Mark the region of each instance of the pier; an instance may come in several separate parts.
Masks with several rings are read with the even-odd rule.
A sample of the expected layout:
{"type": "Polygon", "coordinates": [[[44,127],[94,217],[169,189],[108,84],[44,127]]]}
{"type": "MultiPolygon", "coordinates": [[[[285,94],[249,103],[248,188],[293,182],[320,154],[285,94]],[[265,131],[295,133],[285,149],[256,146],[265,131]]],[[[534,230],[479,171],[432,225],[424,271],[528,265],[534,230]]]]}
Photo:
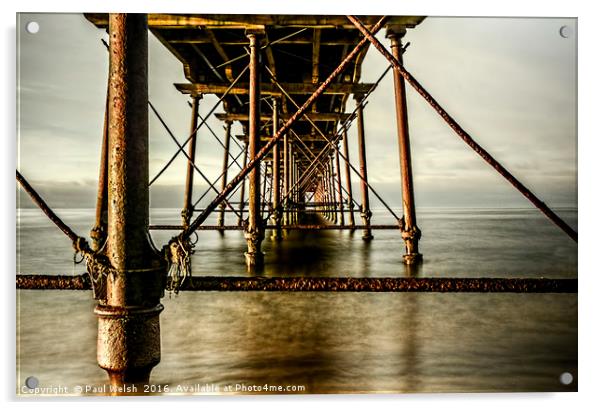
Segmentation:
{"type": "Polygon", "coordinates": [[[575,242],[578,234],[470,135],[404,67],[403,56],[407,46],[403,39],[408,30],[419,30],[424,16],[209,15],[141,14],[84,14],[88,21],[109,34],[108,52],[109,68],[103,130],[99,130],[101,149],[95,222],[87,239],[66,226],[18,170],[16,179],[48,217],[68,236],[87,267],[84,276],[17,275],[18,289],[91,290],[98,303],[94,311],[98,319],[98,365],[107,371],[111,385],[148,383],[152,370],[161,360],[160,317],[164,292],[197,291],[454,292],[577,293],[577,279],[463,278],[283,278],[262,276],[265,241],[286,241],[290,231],[342,230],[362,232],[357,240],[378,242],[378,230],[399,230],[399,264],[412,267],[422,263],[420,217],[416,210],[411,150],[411,129],[406,94],[410,88],[415,89],[467,145],[575,242]],[[399,204],[388,204],[372,185],[365,152],[370,149],[370,128],[364,119],[364,107],[389,70],[393,70],[393,83],[388,85],[394,95],[396,123],[390,125],[399,157],[399,204]],[[180,61],[187,82],[173,86],[189,100],[190,113],[189,134],[184,138],[175,137],[148,96],[148,38],[150,32],[180,61]],[[239,262],[247,267],[248,277],[200,277],[191,272],[191,259],[203,243],[194,243],[191,238],[201,229],[224,233],[243,230],[246,243],[239,262]],[[149,224],[149,188],[179,156],[187,158],[181,177],[184,188],[180,225],[149,224]],[[155,175],[149,175],[148,114],[158,117],[176,146],[171,160],[155,175]],[[220,176],[211,181],[197,161],[201,132],[211,133],[224,149],[220,176]],[[362,66],[369,47],[374,47],[390,64],[374,84],[362,82],[362,66]],[[223,123],[223,135],[217,135],[199,113],[206,95],[218,96],[209,113],[223,123]],[[149,240],[149,230],[173,231],[174,236],[158,250],[149,240]],[[372,205],[376,201],[391,214],[390,224],[372,224],[372,205]],[[348,129],[356,126],[359,164],[350,161],[348,129]],[[202,194],[194,192],[194,181],[200,178],[209,186],[202,194]],[[388,48],[374,36],[385,30],[388,48]],[[361,180],[359,193],[352,190],[352,177],[361,180]],[[243,135],[233,135],[234,123],[240,124],[243,135]],[[227,215],[236,217],[237,224],[227,224],[227,215]],[[349,100],[354,102],[353,110],[346,111],[349,100]],[[212,199],[203,207],[199,204],[206,198],[212,199]],[[393,208],[402,208],[399,216],[393,208]]]}

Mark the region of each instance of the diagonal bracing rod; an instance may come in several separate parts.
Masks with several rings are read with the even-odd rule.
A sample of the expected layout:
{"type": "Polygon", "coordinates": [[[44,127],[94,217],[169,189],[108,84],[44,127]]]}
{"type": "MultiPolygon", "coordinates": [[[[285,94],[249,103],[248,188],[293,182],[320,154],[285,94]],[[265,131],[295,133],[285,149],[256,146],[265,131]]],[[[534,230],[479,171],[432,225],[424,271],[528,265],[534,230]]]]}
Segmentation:
{"type": "MultiPolygon", "coordinates": [[[[255,166],[273,147],[280,139],[291,127],[319,97],[345,68],[367,43],[367,39],[363,38],[350,53],[329,76],[279,130],[248,163],[230,183],[205,209],[191,224],[188,228],[182,231],[179,236],[182,240],[189,237],[193,234],[197,227],[203,223],[217,205],[223,201],[229,194],[251,171],[255,166]]],[[[387,16],[383,16],[372,28],[372,32],[376,33],[383,27],[387,20],[387,16]]]]}
{"type": "Polygon", "coordinates": [[[577,232],[555,213],[542,201],[517,179],[470,136],[424,88],[399,62],[374,36],[355,16],[346,16],[358,29],[390,63],[404,78],[435,110],[463,141],[479,155],[512,185],[536,207],[542,211],[548,218],[560,228],[576,242],[578,238],[577,232]]]}
{"type": "Polygon", "coordinates": [[[84,250],[89,252],[91,251],[83,239],[61,220],[47,204],[44,200],[33,188],[17,169],[16,174],[16,179],[25,191],[31,197],[34,202],[59,229],[72,241],[74,248],[81,245],[84,250]]]}
{"type": "MultiPolygon", "coordinates": [[[[347,157],[341,154],[341,157],[367,187],[379,200],[397,221],[401,220],[397,215],[378,193],[356,168],[352,165],[347,157]]],[[[328,145],[324,148],[330,146],[333,150],[337,148],[334,144],[334,140],[329,140],[322,131],[308,116],[304,115],[306,119],[310,124],[327,143],[328,145]]],[[[352,113],[352,115],[365,105],[366,98],[376,87],[384,77],[388,71],[389,67],[376,82],[366,95],[363,96],[356,108],[352,113]]],[[[266,69],[272,78],[273,82],[290,101],[299,109],[298,105],[277,81],[274,76],[267,66],[266,69]]]]}
{"type": "MultiPolygon", "coordinates": [[[[197,172],[214,191],[219,194],[220,192],[215,186],[196,165],[193,158],[185,151],[184,147],[185,143],[181,145],[171,130],[167,125],[163,119],[150,101],[148,103],[152,110],[159,120],[174,142],[178,146],[178,150],[185,156],[189,164],[191,164],[192,168],[197,171],[197,172]]],[[[190,137],[194,137],[194,136],[199,128],[200,127],[196,127],[190,137]]],[[[235,212],[234,208],[228,203],[225,204],[235,212]]]]}
{"type": "MultiPolygon", "coordinates": [[[[209,187],[195,202],[192,207],[196,207],[212,189],[209,187]]],[[[213,182],[213,184],[217,184],[223,177],[224,175],[224,171],[222,171],[222,172],[213,182]]],[[[245,149],[243,146],[243,150],[240,151],[235,158],[236,159],[240,158],[243,154],[245,149]]],[[[228,170],[233,166],[234,162],[230,162],[227,169],[228,170]]]]}
{"type": "MultiPolygon", "coordinates": [[[[198,131],[206,122],[210,117],[213,112],[217,109],[219,105],[230,92],[233,87],[239,82],[243,75],[247,71],[249,67],[247,65],[241,72],[230,86],[226,90],[220,97],[209,112],[201,122],[197,126],[193,131],[183,143],[183,145],[188,144],[193,137],[194,133],[198,131]]],[[[182,151],[178,150],[170,159],[166,164],[155,176],[148,184],[151,185],[159,178],[177,157],[182,151]]]]}

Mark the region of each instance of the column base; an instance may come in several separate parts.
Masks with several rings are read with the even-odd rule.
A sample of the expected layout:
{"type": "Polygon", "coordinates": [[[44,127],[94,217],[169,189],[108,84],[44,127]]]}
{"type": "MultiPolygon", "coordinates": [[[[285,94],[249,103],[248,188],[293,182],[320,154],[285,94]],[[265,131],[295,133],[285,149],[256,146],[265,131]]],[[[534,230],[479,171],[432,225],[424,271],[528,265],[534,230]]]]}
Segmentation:
{"type": "Polygon", "coordinates": [[[370,222],[372,214],[370,210],[366,211],[362,211],[361,216],[364,226],[366,226],[366,229],[364,229],[362,239],[365,241],[369,241],[373,239],[374,238],[371,232],[370,226],[370,222]]]}
{"type": "Polygon", "coordinates": [[[272,241],[281,241],[283,238],[282,229],[281,227],[283,218],[281,212],[278,211],[279,207],[276,207],[277,211],[276,210],[273,219],[272,217],[272,222],[275,227],[272,231],[271,237],[270,237],[272,241]]]}
{"type": "Polygon", "coordinates": [[[263,252],[254,252],[256,253],[244,252],[247,268],[251,269],[258,268],[262,267],[264,262],[264,256],[263,252]]]}
{"type": "Polygon", "coordinates": [[[262,229],[256,228],[255,229],[245,232],[245,238],[247,241],[248,250],[245,252],[245,256],[246,264],[248,268],[260,267],[263,266],[263,254],[261,251],[261,242],[263,241],[265,233],[262,229]]]}
{"type": "Polygon", "coordinates": [[[224,225],[224,220],[222,219],[218,219],[217,222],[217,226],[219,227],[223,227],[224,225]]]}
{"type": "Polygon", "coordinates": [[[148,383],[152,369],[160,362],[161,356],[160,329],[159,315],[163,309],[163,305],[159,304],[151,308],[131,307],[117,307],[101,305],[96,306],[94,312],[98,318],[98,328],[97,359],[99,366],[107,371],[111,385],[118,387],[127,384],[140,385],[148,383]]]}
{"type": "Polygon", "coordinates": [[[117,372],[105,369],[109,376],[109,381],[111,388],[106,392],[111,396],[134,396],[145,395],[145,386],[149,385],[151,370],[152,372],[152,367],[147,369],[136,369],[135,371],[117,372]]]}
{"type": "Polygon", "coordinates": [[[409,254],[404,254],[402,258],[405,265],[414,265],[419,263],[422,262],[423,258],[422,254],[418,253],[411,253],[409,254]]]}

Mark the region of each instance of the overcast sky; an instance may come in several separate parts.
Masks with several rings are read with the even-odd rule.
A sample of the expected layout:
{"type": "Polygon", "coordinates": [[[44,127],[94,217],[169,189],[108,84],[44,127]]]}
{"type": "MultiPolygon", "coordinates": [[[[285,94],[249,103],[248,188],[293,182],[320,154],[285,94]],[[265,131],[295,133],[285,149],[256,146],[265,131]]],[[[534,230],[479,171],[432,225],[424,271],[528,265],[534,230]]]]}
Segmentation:
{"type": "MultiPolygon", "coordinates": [[[[553,206],[575,206],[577,188],[576,71],[577,29],[574,19],[460,18],[429,17],[404,37],[412,43],[404,57],[406,67],[457,121],[484,147],[545,202],[553,206]],[[571,27],[572,36],[564,39],[559,33],[561,26],[571,27]]],[[[18,169],[57,207],[94,206],[109,56],[100,40],[107,35],[77,14],[21,14],[18,29],[19,118],[18,169]],[[28,21],[38,21],[41,30],[33,36],[24,30],[28,21]]],[[[417,206],[530,206],[528,202],[455,135],[425,101],[413,89],[408,89],[409,116],[417,206]]],[[[399,169],[392,77],[390,72],[370,99],[365,111],[369,179],[395,209],[400,207],[399,169]]],[[[172,84],[185,81],[181,64],[149,33],[149,97],[181,141],[188,135],[190,112],[186,97],[175,90],[172,84]]],[[[186,162],[179,158],[151,189],[153,206],[181,206],[186,162]]],[[[150,113],[150,175],[154,175],[173,154],[177,148],[150,113]]],[[[222,150],[207,131],[202,131],[197,154],[201,167],[212,180],[221,172],[222,150]]],[[[371,48],[366,57],[362,74],[362,82],[374,82],[387,66],[384,58],[371,48]]],[[[350,133],[351,160],[357,164],[356,132],[353,126],[350,133]]],[[[216,100],[214,96],[201,101],[201,114],[207,113],[216,100]]],[[[224,135],[221,123],[213,118],[209,124],[219,136],[224,135]]],[[[199,183],[195,192],[203,192],[204,186],[199,183]]],[[[348,111],[352,111],[354,102],[350,99],[348,111]]],[[[388,46],[382,33],[379,38],[388,46]]]]}

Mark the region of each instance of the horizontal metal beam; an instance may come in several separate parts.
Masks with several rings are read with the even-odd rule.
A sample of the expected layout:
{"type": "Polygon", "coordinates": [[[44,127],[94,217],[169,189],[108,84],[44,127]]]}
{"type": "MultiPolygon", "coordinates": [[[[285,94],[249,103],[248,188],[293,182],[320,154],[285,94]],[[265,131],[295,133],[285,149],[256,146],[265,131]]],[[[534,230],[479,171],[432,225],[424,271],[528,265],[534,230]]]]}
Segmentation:
{"type": "MultiPolygon", "coordinates": [[[[303,27],[355,29],[354,25],[344,16],[306,15],[279,15],[267,14],[263,15],[243,14],[148,14],[148,26],[152,28],[162,28],[185,29],[196,28],[200,26],[212,29],[261,29],[266,26],[277,27],[303,27]]],[[[392,24],[397,24],[409,27],[414,27],[424,20],[425,16],[393,16],[388,21],[392,24]]],[[[103,28],[108,27],[108,13],[84,13],[85,18],[98,27],[103,28]]],[[[374,16],[358,16],[366,25],[374,25],[380,17],[374,16]]]]}
{"type": "MultiPolygon", "coordinates": [[[[311,135],[298,135],[300,139],[304,142],[317,142],[320,148],[326,143],[325,139],[321,136],[311,135]]],[[[236,135],[235,138],[240,141],[248,141],[248,136],[244,135],[236,135]]],[[[262,136],[261,141],[267,141],[272,137],[268,136],[262,136]]],[[[310,163],[310,161],[306,161],[302,158],[298,160],[306,163],[310,163]]],[[[293,144],[297,144],[297,141],[293,140],[292,141],[293,144]]],[[[331,134],[328,138],[334,138],[331,134]]],[[[297,121],[301,121],[304,119],[302,118],[297,121]]]]}
{"type": "MultiPolygon", "coordinates": [[[[482,293],[577,293],[578,279],[516,278],[433,278],[393,277],[361,277],[357,278],[345,277],[236,277],[201,276],[194,276],[187,278],[179,290],[184,291],[279,291],[302,292],[455,292],[482,293]]],[[[16,275],[16,289],[45,290],[91,290],[91,283],[87,274],[73,276],[61,275],[16,275]]]]}
{"type": "MultiPolygon", "coordinates": [[[[172,44],[211,44],[211,39],[207,36],[201,34],[199,35],[183,35],[173,38],[166,39],[172,44]]],[[[322,39],[320,42],[320,46],[352,46],[358,43],[358,39],[357,36],[343,36],[336,38],[322,39]]],[[[280,45],[288,45],[311,44],[313,43],[313,37],[300,34],[290,38],[286,38],[277,42],[280,45]]],[[[230,40],[221,40],[219,41],[222,46],[248,46],[248,40],[244,39],[232,39],[230,40]]]]}
{"type": "MultiPolygon", "coordinates": [[[[307,117],[312,121],[316,122],[339,121],[344,121],[353,114],[346,113],[315,113],[309,112],[304,116],[297,120],[300,121],[308,121],[307,117]]],[[[248,113],[218,113],[214,116],[221,121],[248,121],[249,116],[248,113]]],[[[263,114],[259,116],[261,121],[271,121],[273,115],[263,114]]],[[[286,122],[293,115],[289,113],[281,114],[281,118],[286,122]]]]}
{"type": "MultiPolygon", "coordinates": [[[[281,225],[281,229],[294,230],[349,230],[364,229],[363,225],[345,226],[335,225],[281,225]]],[[[211,225],[201,225],[196,229],[202,231],[209,231],[216,230],[214,231],[229,230],[243,230],[243,227],[236,225],[223,226],[211,225]]],[[[184,228],[180,225],[157,225],[149,225],[149,230],[169,230],[178,231],[184,228]]],[[[370,228],[376,230],[391,230],[400,229],[398,225],[370,225],[370,228]]],[[[276,229],[276,225],[266,225],[264,229],[276,229]]]]}
{"type": "MultiPolygon", "coordinates": [[[[177,83],[173,85],[183,94],[188,94],[195,96],[206,94],[213,94],[222,95],[230,88],[230,84],[210,83],[177,83]]],[[[365,94],[371,90],[374,84],[362,83],[333,83],[321,94],[328,95],[365,94]]],[[[318,88],[320,84],[304,83],[281,83],[280,85],[285,89],[288,94],[313,94],[318,88]]],[[[282,91],[274,84],[273,83],[261,83],[261,95],[279,96],[282,95],[282,91]]],[[[246,83],[239,83],[230,89],[229,95],[247,95],[249,91],[249,85],[246,83]]]]}

